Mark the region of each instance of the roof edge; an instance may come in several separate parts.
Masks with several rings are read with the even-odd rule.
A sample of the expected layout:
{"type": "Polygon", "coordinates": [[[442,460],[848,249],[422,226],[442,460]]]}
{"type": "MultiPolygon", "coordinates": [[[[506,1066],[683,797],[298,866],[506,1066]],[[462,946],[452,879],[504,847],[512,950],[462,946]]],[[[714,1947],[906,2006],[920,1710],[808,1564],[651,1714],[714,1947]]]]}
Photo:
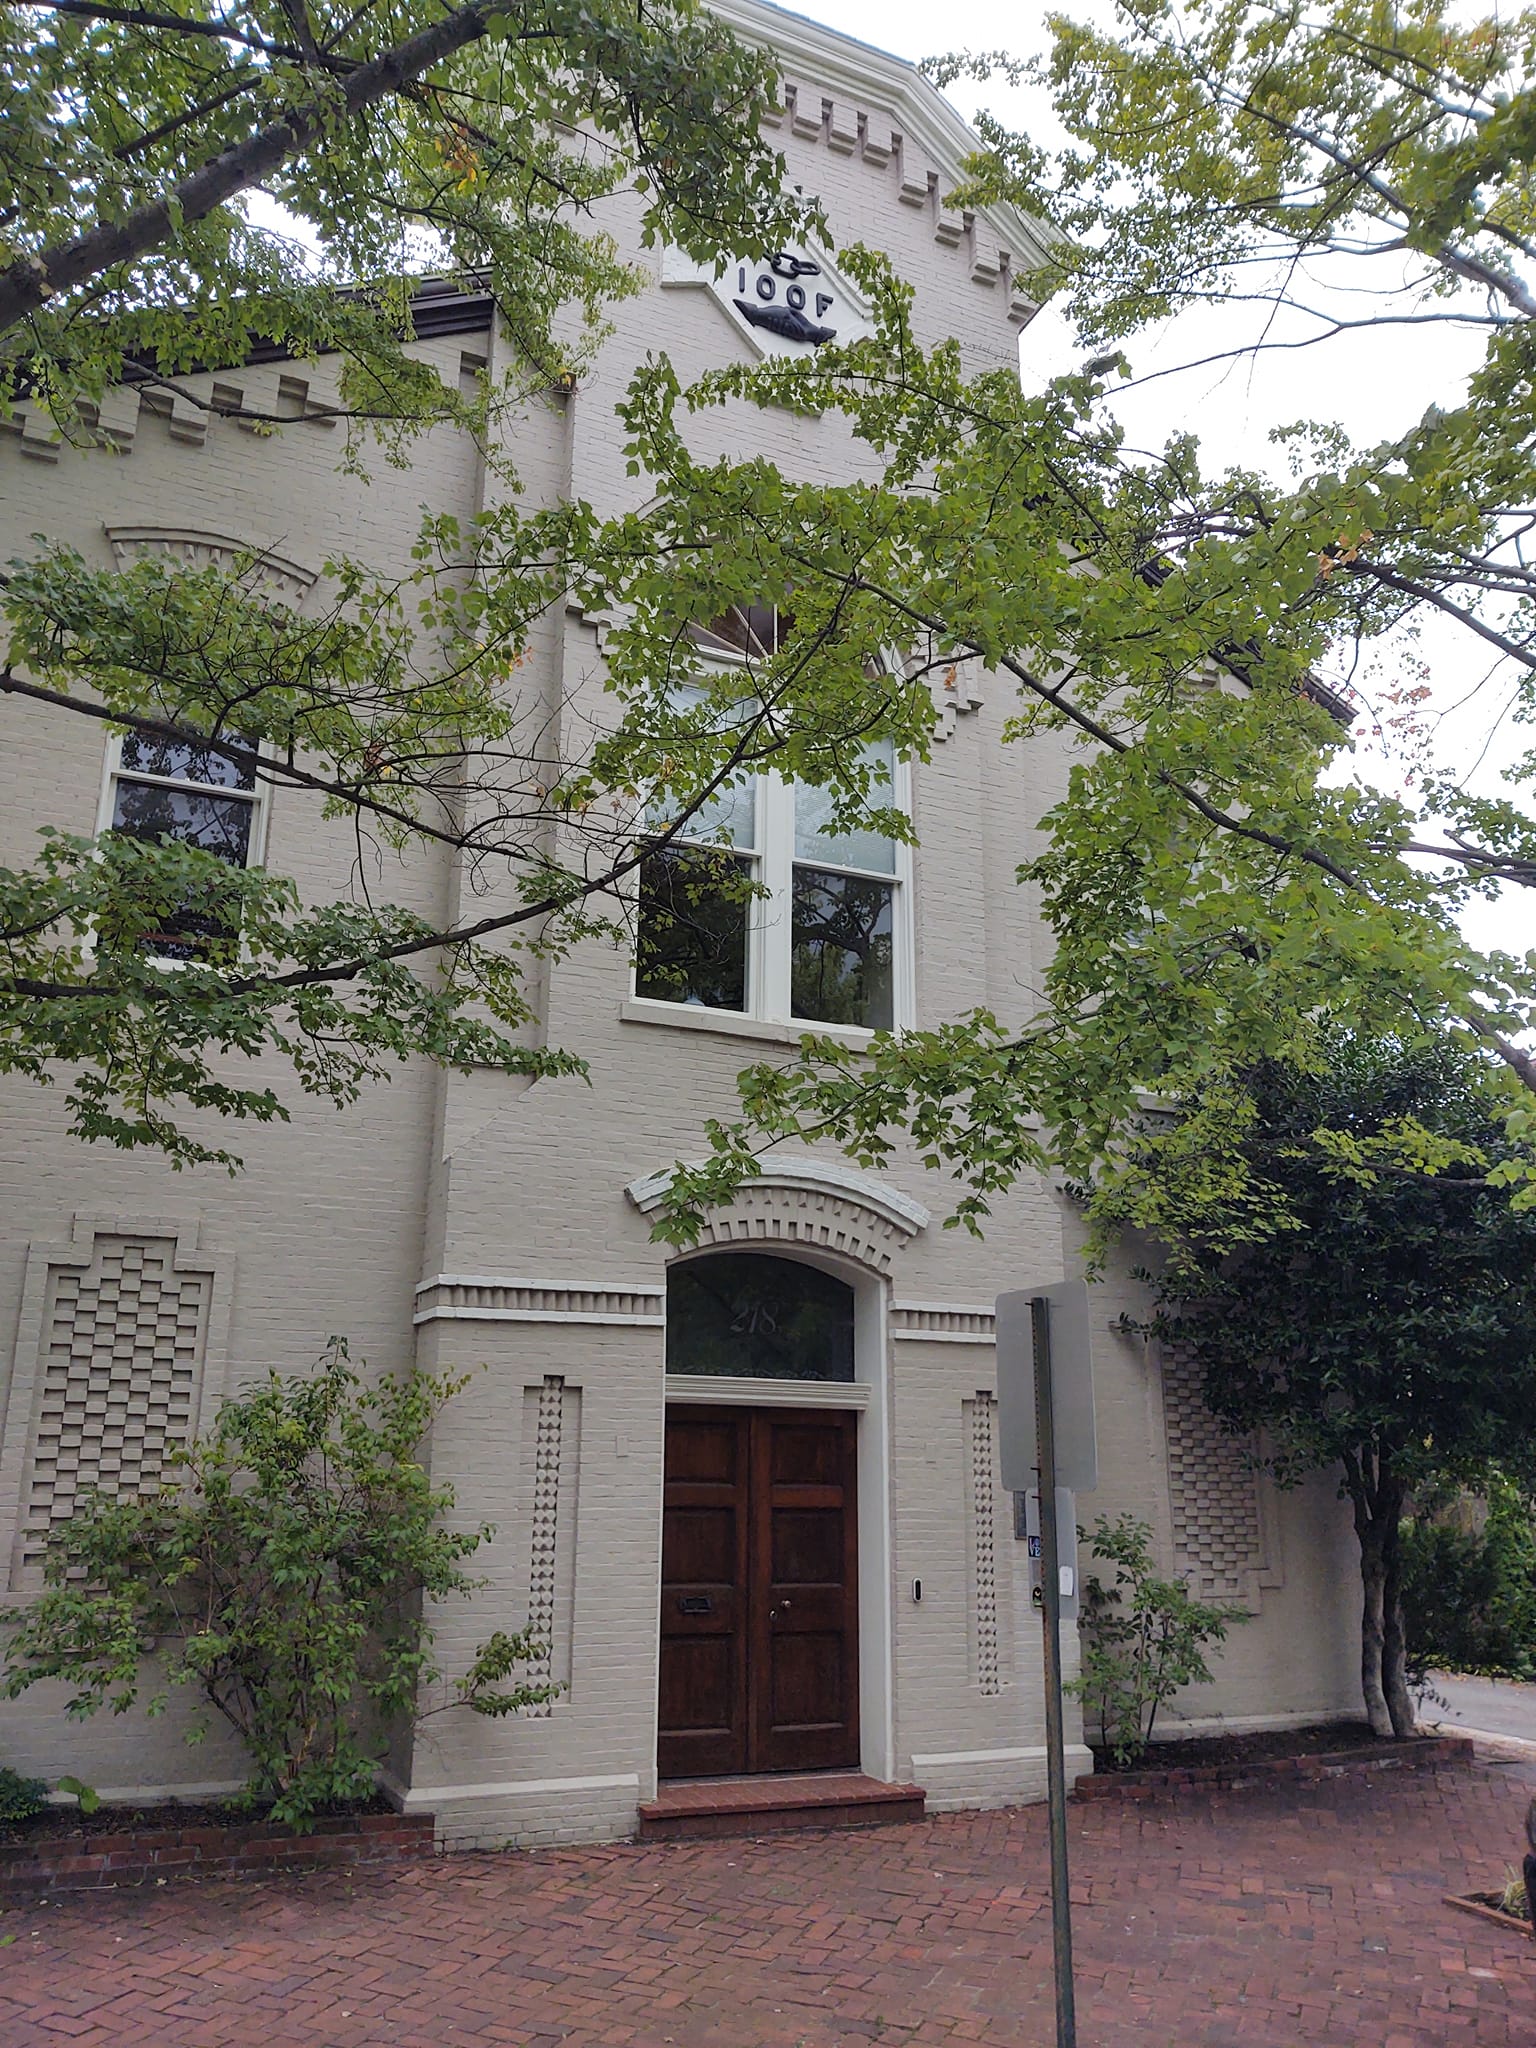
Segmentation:
{"type": "MultiPolygon", "coordinates": [[[[939,171],[956,185],[963,181],[965,159],[983,149],[982,139],[915,63],[765,0],[706,0],[709,10],[743,40],[762,45],[789,62],[799,61],[814,73],[818,82],[867,91],[876,84],[902,121],[903,133],[932,158],[939,171]]],[[[1029,215],[1013,205],[999,204],[973,209],[1007,245],[1018,269],[1027,272],[1045,264],[1059,231],[1049,222],[1029,215]]]]}

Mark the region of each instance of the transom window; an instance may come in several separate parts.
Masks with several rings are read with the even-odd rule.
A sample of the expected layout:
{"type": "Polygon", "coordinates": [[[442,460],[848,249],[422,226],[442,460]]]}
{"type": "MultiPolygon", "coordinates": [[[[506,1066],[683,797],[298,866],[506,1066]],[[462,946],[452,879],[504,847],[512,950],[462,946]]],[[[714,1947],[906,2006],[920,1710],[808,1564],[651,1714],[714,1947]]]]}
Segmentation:
{"type": "Polygon", "coordinates": [[[854,1380],[854,1289],[821,1268],[766,1254],[720,1252],[671,1267],[667,1287],[666,1372],[688,1376],[743,1377],[848,1383],[854,1380]]]}
{"type": "MultiPolygon", "coordinates": [[[[105,828],[154,845],[176,841],[199,848],[238,868],[249,865],[256,856],[260,801],[253,766],[191,741],[151,738],[128,732],[112,744],[108,759],[105,828]]],[[[217,918],[190,902],[149,942],[157,956],[173,959],[197,958],[206,940],[223,933],[217,918]]]]}
{"type": "MultiPolygon", "coordinates": [[[[764,773],[717,798],[690,821],[686,831],[641,865],[635,994],[645,999],[786,1022],[891,1030],[911,1019],[908,869],[904,846],[876,831],[835,831],[829,792],[764,773]]],[[[725,660],[775,652],[789,619],[773,606],[741,606],[693,632],[697,645],[725,660]]],[[[874,801],[887,806],[903,802],[905,772],[887,741],[867,751],[887,777],[874,785],[874,801]]]]}

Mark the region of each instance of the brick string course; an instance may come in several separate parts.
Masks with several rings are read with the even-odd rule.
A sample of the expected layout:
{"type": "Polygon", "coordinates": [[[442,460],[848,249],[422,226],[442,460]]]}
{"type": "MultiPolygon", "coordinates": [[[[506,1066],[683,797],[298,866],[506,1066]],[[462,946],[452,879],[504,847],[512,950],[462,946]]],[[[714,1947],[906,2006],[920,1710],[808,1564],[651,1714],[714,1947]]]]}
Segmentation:
{"type": "MultiPolygon", "coordinates": [[[[0,2039],[10,2048],[443,2048],[971,2048],[1043,2048],[1052,2036],[1044,1810],[1033,1808],[942,1815],[910,1826],[849,1833],[441,1858],[392,1872],[320,1872],[253,1885],[211,1881],[78,1897],[0,1915],[0,2039]]],[[[1081,2048],[1525,2048],[1536,2040],[1536,1946],[1442,1904],[1441,1893],[1491,1888],[1513,1857],[1536,1769],[1526,1758],[1185,1795],[1172,1803],[1075,1805],[1071,1817],[1081,2048]]]]}

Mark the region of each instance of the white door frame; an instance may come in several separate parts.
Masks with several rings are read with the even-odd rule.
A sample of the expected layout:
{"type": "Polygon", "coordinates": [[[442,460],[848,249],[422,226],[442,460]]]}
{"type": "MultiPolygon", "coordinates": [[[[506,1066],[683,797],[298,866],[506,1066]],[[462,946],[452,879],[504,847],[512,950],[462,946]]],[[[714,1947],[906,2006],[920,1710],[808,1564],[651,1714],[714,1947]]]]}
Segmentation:
{"type": "Polygon", "coordinates": [[[687,1257],[702,1258],[724,1252],[760,1253],[822,1268],[854,1288],[854,1383],[837,1383],[671,1375],[664,1376],[664,1403],[820,1408],[856,1412],[860,1751],[861,1768],[866,1775],[888,1781],[894,1775],[893,1592],[890,1449],[891,1437],[888,1307],[889,1283],[868,1269],[799,1245],[720,1245],[687,1257]]]}

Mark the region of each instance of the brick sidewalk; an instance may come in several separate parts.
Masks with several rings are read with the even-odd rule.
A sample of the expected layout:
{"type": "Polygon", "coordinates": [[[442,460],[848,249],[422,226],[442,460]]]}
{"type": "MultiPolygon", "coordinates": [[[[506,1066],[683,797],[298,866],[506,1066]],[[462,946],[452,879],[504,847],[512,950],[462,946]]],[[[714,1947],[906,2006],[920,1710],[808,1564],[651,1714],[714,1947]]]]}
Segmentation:
{"type": "MultiPolygon", "coordinates": [[[[450,2048],[459,2041],[511,2048],[868,2048],[1044,2048],[1052,2039],[1043,1809],[1032,1807],[867,1832],[446,1859],[397,1876],[328,1874],[241,1885],[221,1881],[77,1898],[0,1915],[0,2041],[8,2048],[118,2048],[450,2048]]],[[[1440,1904],[1441,1893],[1495,1885],[1513,1852],[1536,1767],[1528,1758],[1131,1807],[1075,1807],[1072,1818],[1081,2048],[1529,2048],[1536,2039],[1536,1947],[1440,1904]]]]}

